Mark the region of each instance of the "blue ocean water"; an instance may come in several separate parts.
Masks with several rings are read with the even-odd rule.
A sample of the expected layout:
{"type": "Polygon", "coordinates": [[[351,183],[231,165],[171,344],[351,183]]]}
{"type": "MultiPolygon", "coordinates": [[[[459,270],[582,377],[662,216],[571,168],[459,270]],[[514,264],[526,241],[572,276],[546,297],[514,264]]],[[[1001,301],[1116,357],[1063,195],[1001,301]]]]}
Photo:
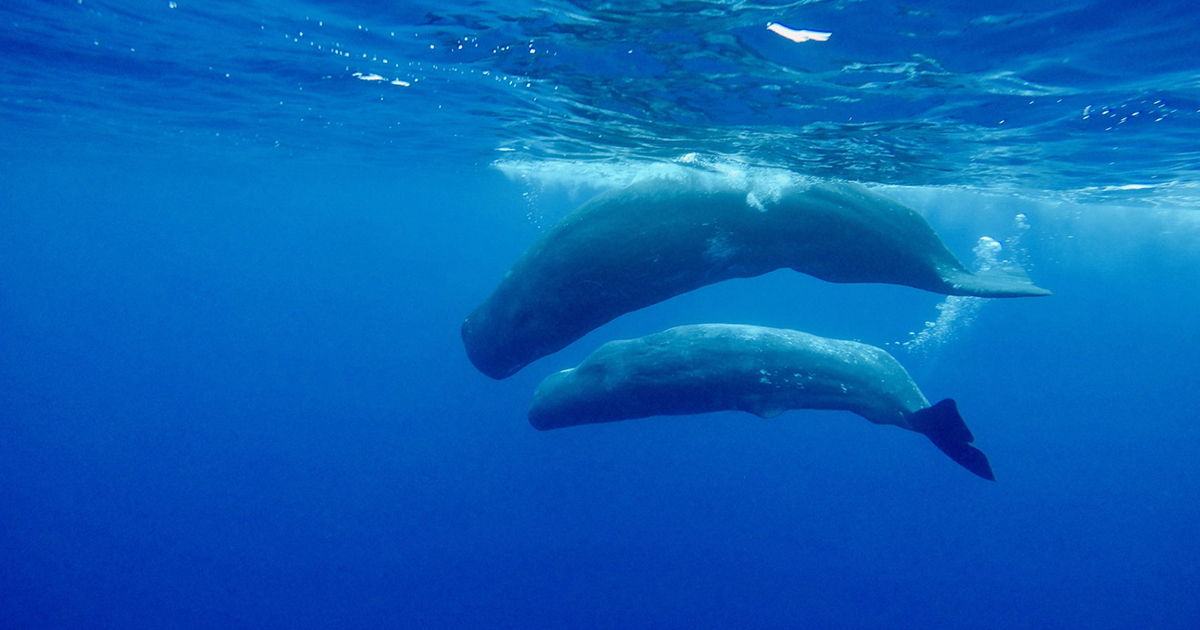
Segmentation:
{"type": "Polygon", "coordinates": [[[0,10],[0,628],[365,627],[440,628],[1195,628],[1200,617],[1197,453],[1200,361],[1200,81],[1200,8],[1189,2],[569,2],[209,1],[9,0],[0,10]],[[796,177],[862,182],[919,210],[964,263],[1019,262],[1051,298],[977,301],[884,285],[834,285],[788,271],[712,285],[620,318],[502,382],[478,374],[464,353],[458,327],[532,241],[592,194],[641,179],[699,173],[756,187],[796,177]],[[900,360],[930,399],[954,398],[999,478],[990,484],[960,469],[919,436],[838,412],[792,411],[770,420],[729,412],[535,432],[525,417],[532,391],[546,374],[575,365],[602,343],[702,321],[772,325],[883,346],[900,360]],[[766,29],[768,22],[831,34],[827,41],[794,42],[766,29]]]}

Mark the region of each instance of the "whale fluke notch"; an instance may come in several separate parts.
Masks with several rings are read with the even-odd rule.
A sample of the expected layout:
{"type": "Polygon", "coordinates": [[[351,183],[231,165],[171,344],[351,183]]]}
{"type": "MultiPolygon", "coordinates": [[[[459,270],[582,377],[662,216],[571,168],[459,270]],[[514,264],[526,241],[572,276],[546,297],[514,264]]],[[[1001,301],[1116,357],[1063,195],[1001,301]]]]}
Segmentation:
{"type": "Polygon", "coordinates": [[[932,406],[916,411],[909,416],[909,424],[917,431],[927,436],[936,447],[956,462],[971,472],[987,480],[995,481],[994,474],[985,453],[969,444],[974,441],[974,437],[962,418],[953,399],[945,399],[932,406]]]}

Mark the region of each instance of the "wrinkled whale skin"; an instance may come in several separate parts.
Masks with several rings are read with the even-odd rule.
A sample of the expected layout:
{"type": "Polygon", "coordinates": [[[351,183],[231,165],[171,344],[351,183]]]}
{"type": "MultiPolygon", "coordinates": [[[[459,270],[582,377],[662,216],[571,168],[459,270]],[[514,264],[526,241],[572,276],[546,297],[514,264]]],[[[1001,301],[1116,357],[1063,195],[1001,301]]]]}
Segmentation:
{"type": "Polygon", "coordinates": [[[637,339],[612,341],[601,346],[578,366],[548,376],[537,389],[530,410],[530,421],[538,430],[663,415],[687,415],[730,410],[748,412],[768,419],[791,409],[845,410],[859,415],[872,422],[910,429],[908,416],[931,405],[903,367],[890,354],[877,347],[856,342],[830,339],[793,330],[726,324],[704,324],[678,327],[637,339]]]}
{"type": "Polygon", "coordinates": [[[559,350],[612,319],[706,285],[729,279],[756,276],[787,267],[834,283],[893,283],[944,294],[1004,297],[1048,294],[1021,275],[998,270],[973,275],[946,247],[925,220],[913,210],[855,184],[816,184],[790,190],[773,199],[760,199],[740,188],[691,185],[669,181],[648,181],[601,195],[578,208],[541,236],[514,264],[491,295],[464,320],[461,334],[470,360],[483,373],[498,380],[512,375],[531,362],[559,350]]]}

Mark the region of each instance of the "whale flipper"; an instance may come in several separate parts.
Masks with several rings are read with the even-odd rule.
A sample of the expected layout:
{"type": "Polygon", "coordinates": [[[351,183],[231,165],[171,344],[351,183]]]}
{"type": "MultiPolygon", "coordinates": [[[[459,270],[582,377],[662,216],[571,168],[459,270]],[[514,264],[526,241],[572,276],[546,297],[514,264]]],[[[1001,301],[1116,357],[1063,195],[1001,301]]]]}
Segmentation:
{"type": "Polygon", "coordinates": [[[930,407],[916,411],[909,416],[909,423],[917,431],[927,436],[937,448],[966,469],[987,480],[996,481],[986,454],[969,444],[975,439],[961,416],[953,399],[945,399],[930,407]]]}

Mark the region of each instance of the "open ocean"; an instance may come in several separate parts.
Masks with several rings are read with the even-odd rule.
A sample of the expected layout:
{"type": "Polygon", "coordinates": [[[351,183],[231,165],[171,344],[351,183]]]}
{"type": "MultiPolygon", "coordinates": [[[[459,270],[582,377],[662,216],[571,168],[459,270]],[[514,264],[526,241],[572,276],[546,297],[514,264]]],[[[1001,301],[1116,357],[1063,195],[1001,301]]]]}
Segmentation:
{"type": "Polygon", "coordinates": [[[1195,0],[833,1],[166,0],[5,0],[0,6],[0,629],[335,628],[481,628],[1194,629],[1200,626],[1200,9],[1195,0]],[[648,179],[680,182],[699,176],[755,190],[793,181],[857,181],[916,209],[968,267],[1016,263],[1053,296],[1030,299],[951,298],[898,285],[830,283],[787,270],[714,284],[622,316],[505,380],[488,379],[468,361],[459,327],[531,243],[592,195],[648,179]],[[995,484],[965,472],[921,436],[838,411],[793,410],[770,420],[735,411],[536,431],[526,418],[533,391],[545,376],[576,365],[603,343],[711,321],[790,328],[880,346],[899,359],[931,401],[953,398],[996,472],[995,484]],[[831,35],[797,43],[766,27],[772,23],[831,35]]]}

